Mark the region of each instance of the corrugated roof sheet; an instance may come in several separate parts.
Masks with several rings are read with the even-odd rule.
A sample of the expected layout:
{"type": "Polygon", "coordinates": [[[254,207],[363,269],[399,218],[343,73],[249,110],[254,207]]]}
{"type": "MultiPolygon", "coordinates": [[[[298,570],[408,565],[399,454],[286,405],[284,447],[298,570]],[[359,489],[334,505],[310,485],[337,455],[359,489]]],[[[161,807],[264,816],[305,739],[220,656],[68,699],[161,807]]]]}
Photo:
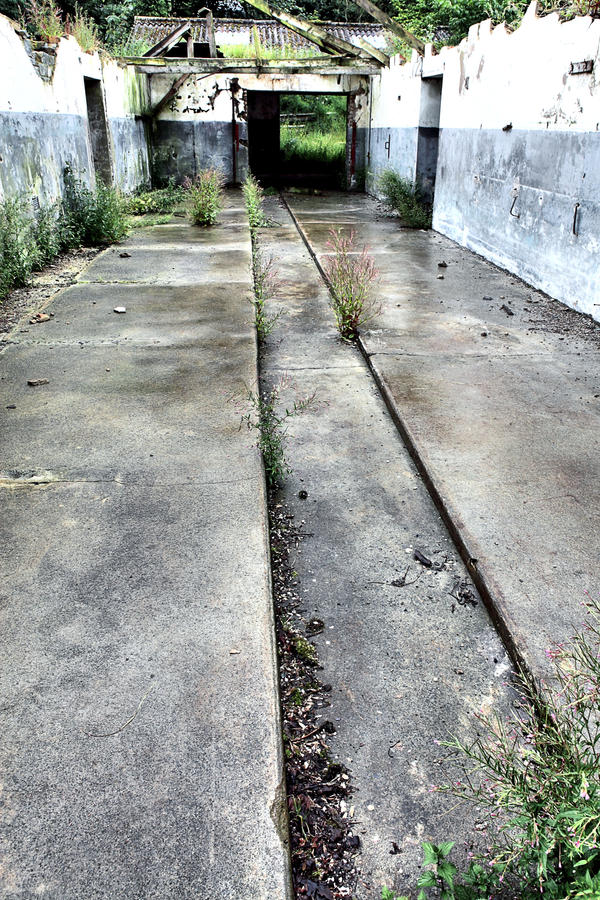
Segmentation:
{"type": "MultiPolygon", "coordinates": [[[[296,48],[306,48],[315,47],[315,52],[319,52],[315,45],[275,20],[228,19],[214,18],[216,44],[251,44],[253,39],[253,27],[257,29],[263,47],[296,48]]],[[[357,38],[363,38],[377,48],[384,50],[388,44],[389,35],[384,26],[374,23],[340,23],[329,22],[318,24],[331,35],[355,44],[357,38]]],[[[142,41],[151,47],[165,38],[179,25],[189,20],[172,17],[150,17],[136,16],[130,38],[134,41],[142,41]]],[[[208,42],[205,18],[191,18],[193,40],[204,43],[208,42]]]]}

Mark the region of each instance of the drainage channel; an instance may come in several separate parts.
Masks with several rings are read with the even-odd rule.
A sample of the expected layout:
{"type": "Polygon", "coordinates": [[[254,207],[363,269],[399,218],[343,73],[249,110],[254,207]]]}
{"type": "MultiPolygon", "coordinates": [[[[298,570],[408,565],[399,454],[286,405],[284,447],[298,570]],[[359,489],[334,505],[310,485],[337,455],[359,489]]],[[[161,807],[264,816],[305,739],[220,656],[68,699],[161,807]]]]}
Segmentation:
{"type": "Polygon", "coordinates": [[[411,892],[420,873],[422,841],[456,840],[456,861],[460,863],[486,833],[475,812],[430,789],[451,776],[443,768],[443,753],[436,743],[455,735],[466,741],[473,737],[477,711],[507,712],[512,698],[506,683],[511,663],[477,591],[389,413],[360,351],[338,340],[326,286],[289,213],[277,197],[264,202],[271,227],[259,230],[257,240],[264,257],[273,259],[280,285],[272,309],[282,314],[260,350],[260,375],[263,397],[276,385],[282,408],[291,406],[296,398],[316,395],[303,415],[288,420],[286,456],[292,472],[270,499],[273,580],[277,611],[288,794],[296,897],[376,899],[384,885],[399,894],[411,892]]]}

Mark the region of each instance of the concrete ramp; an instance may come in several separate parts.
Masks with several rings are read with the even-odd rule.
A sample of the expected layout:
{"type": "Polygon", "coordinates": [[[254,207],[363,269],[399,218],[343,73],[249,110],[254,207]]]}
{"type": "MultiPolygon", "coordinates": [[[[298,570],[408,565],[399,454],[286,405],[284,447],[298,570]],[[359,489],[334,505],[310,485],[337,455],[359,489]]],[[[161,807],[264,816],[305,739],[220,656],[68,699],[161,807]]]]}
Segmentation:
{"type": "Polygon", "coordinates": [[[266,518],[261,460],[227,396],[256,381],[256,347],[250,305],[250,240],[242,204],[232,195],[219,227],[203,231],[181,223],[142,231],[98,257],[76,285],[57,296],[48,308],[55,318],[18,336],[0,357],[0,543],[3,560],[0,586],[1,732],[0,894],[13,898],[193,898],[197,900],[283,900],[289,896],[287,839],[283,814],[282,768],[266,518]],[[28,386],[31,379],[48,379],[48,384],[28,386]]]}

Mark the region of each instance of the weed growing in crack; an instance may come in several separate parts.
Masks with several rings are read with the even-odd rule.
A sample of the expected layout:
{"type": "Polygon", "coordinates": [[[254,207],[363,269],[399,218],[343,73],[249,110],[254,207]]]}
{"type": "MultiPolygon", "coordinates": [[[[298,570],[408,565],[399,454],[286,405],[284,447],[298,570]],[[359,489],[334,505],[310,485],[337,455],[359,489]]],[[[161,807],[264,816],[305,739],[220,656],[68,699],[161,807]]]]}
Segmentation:
{"type": "Polygon", "coordinates": [[[327,246],[331,251],[324,265],[324,270],[331,289],[332,298],[331,303],[334,313],[338,330],[342,338],[349,341],[356,340],[360,327],[380,313],[380,305],[372,300],[372,287],[378,276],[373,259],[364,245],[360,251],[355,248],[355,232],[351,231],[349,237],[344,237],[340,231],[332,228],[327,246]]]}
{"type": "Polygon", "coordinates": [[[240,427],[244,426],[257,432],[257,445],[262,453],[268,485],[272,487],[282,483],[292,470],[285,456],[285,446],[287,435],[287,421],[303,413],[317,402],[315,393],[302,398],[296,398],[291,406],[280,410],[280,393],[290,385],[290,379],[285,375],[265,395],[249,390],[245,396],[245,401],[250,405],[250,409],[242,415],[240,427]]]}
{"type": "Polygon", "coordinates": [[[384,197],[386,204],[396,211],[402,220],[402,224],[419,229],[431,229],[431,220],[432,214],[431,205],[426,203],[418,184],[402,177],[392,169],[386,169],[379,175],[378,185],[384,197]]]}
{"type": "Polygon", "coordinates": [[[529,679],[521,675],[518,688],[520,696],[515,715],[507,721],[478,714],[478,737],[469,745],[456,740],[442,744],[453,752],[450,762],[457,772],[451,783],[436,789],[475,804],[499,825],[492,847],[459,876],[447,857],[453,844],[424,845],[425,863],[430,869],[419,877],[420,900],[439,888],[442,879],[448,900],[478,900],[483,896],[518,898],[522,900],[580,900],[600,897],[600,601],[589,600],[587,623],[566,643],[558,645],[547,654],[553,666],[553,680],[539,691],[529,679]]]}
{"type": "Polygon", "coordinates": [[[263,342],[273,330],[283,312],[279,311],[273,315],[268,315],[266,311],[266,302],[274,296],[280,286],[272,257],[265,258],[258,247],[254,244],[253,251],[253,264],[254,296],[251,302],[254,308],[254,320],[259,340],[263,342]]]}
{"type": "Polygon", "coordinates": [[[188,178],[184,182],[184,186],[188,192],[192,220],[194,224],[205,227],[217,224],[223,205],[224,176],[219,169],[211,167],[200,171],[193,180],[188,178]]]}
{"type": "Polygon", "coordinates": [[[242,188],[252,236],[259,227],[265,227],[269,224],[263,210],[264,192],[262,187],[258,181],[253,175],[249,173],[244,180],[242,188]]]}

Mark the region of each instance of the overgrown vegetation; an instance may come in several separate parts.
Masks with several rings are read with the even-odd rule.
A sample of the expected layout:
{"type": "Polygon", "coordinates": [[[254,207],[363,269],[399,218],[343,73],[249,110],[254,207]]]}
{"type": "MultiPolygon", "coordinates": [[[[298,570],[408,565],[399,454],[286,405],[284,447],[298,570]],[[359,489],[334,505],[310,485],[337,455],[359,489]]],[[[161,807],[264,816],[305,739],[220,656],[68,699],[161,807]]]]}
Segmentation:
{"type": "Polygon", "coordinates": [[[248,390],[243,400],[250,408],[241,415],[241,426],[245,425],[248,429],[255,431],[257,435],[257,445],[262,454],[268,485],[274,487],[281,484],[292,471],[285,454],[285,447],[287,436],[287,424],[288,420],[301,414],[314,404],[316,399],[315,393],[302,398],[295,398],[291,406],[281,409],[280,394],[291,385],[289,377],[284,376],[269,391],[264,393],[248,390]]]}
{"type": "Polygon", "coordinates": [[[327,246],[330,252],[323,267],[331,289],[331,303],[340,335],[344,340],[351,341],[356,340],[361,326],[375,317],[381,309],[372,296],[372,289],[378,275],[373,259],[364,245],[359,251],[355,245],[355,232],[351,231],[346,238],[340,230],[332,228],[327,246]]]}
{"type": "MultiPolygon", "coordinates": [[[[488,17],[497,22],[506,21],[513,26],[518,26],[529,0],[378,0],[380,6],[421,39],[439,44],[459,42],[467,34],[469,26],[488,17]]],[[[116,55],[142,55],[143,51],[130,45],[129,37],[134,15],[189,17],[197,15],[198,5],[186,0],[123,0],[105,3],[100,0],[79,0],[80,13],[97,26],[100,38],[107,49],[116,55]]],[[[282,10],[311,19],[325,21],[369,21],[369,14],[348,0],[279,0],[277,6],[282,10]]],[[[57,18],[74,17],[76,4],[71,0],[61,0],[60,9],[53,0],[33,0],[43,31],[38,31],[35,36],[60,37],[64,32],[64,25],[57,26],[57,18]]],[[[600,15],[600,0],[540,0],[541,12],[558,11],[563,18],[585,14],[600,15]]],[[[216,17],[255,18],[256,12],[235,0],[207,0],[216,17]]],[[[260,46],[260,58],[301,57],[305,55],[320,55],[317,48],[304,51],[286,47],[271,50],[260,46]]],[[[0,13],[21,21],[27,18],[27,3],[23,0],[0,0],[0,13]]],[[[255,40],[247,44],[230,45],[225,48],[227,56],[256,56],[255,40]]],[[[395,48],[407,53],[409,48],[400,44],[395,48]]]]}
{"type": "Polygon", "coordinates": [[[67,16],[65,24],[65,33],[73,36],[77,41],[82,50],[86,52],[92,52],[101,48],[101,43],[98,25],[88,16],[83,12],[78,4],[76,4],[73,16],[67,16]]]}
{"type": "Polygon", "coordinates": [[[425,203],[419,185],[401,176],[390,168],[383,171],[378,178],[378,186],[384,198],[386,204],[399,214],[403,224],[413,228],[419,228],[426,229],[431,227],[432,210],[430,204],[425,203]]]}
{"type": "Polygon", "coordinates": [[[95,190],[90,190],[67,166],[64,179],[65,186],[59,220],[59,230],[63,247],[69,249],[81,246],[92,246],[109,244],[122,239],[128,231],[124,199],[115,187],[104,185],[99,179],[95,190]]]}
{"type": "Polygon", "coordinates": [[[39,39],[47,41],[53,41],[63,36],[64,32],[64,24],[61,11],[54,0],[28,0],[26,8],[26,20],[32,34],[39,39]]]}
{"type": "Polygon", "coordinates": [[[285,176],[292,176],[298,172],[329,177],[336,186],[342,187],[345,177],[346,153],[346,127],[347,101],[345,96],[329,95],[325,96],[295,95],[283,95],[281,99],[282,122],[280,136],[281,173],[285,176]]]}
{"type": "Polygon", "coordinates": [[[186,194],[184,187],[176,185],[172,179],[166,187],[152,190],[146,188],[138,191],[126,199],[126,210],[129,214],[138,216],[150,214],[170,214],[184,201],[186,194]]]}
{"type": "Polygon", "coordinates": [[[264,45],[255,26],[252,31],[252,43],[244,42],[218,45],[225,58],[238,58],[262,60],[279,59],[293,59],[317,57],[324,55],[316,45],[309,47],[299,47],[289,43],[281,45],[264,45]]]}
{"type": "Polygon", "coordinates": [[[128,232],[124,201],[116,190],[99,182],[95,191],[90,190],[67,168],[65,172],[65,187],[62,201],[33,213],[22,199],[7,199],[0,204],[0,297],[4,297],[11,289],[28,284],[32,273],[52,261],[59,253],[82,246],[95,246],[108,244],[121,239],[128,232]]]}
{"type": "Polygon", "coordinates": [[[224,177],[220,169],[210,167],[200,171],[193,180],[188,178],[183,182],[188,195],[191,217],[194,224],[205,227],[217,224],[219,216],[223,206],[224,196],[223,192],[224,186],[224,177]]]}

